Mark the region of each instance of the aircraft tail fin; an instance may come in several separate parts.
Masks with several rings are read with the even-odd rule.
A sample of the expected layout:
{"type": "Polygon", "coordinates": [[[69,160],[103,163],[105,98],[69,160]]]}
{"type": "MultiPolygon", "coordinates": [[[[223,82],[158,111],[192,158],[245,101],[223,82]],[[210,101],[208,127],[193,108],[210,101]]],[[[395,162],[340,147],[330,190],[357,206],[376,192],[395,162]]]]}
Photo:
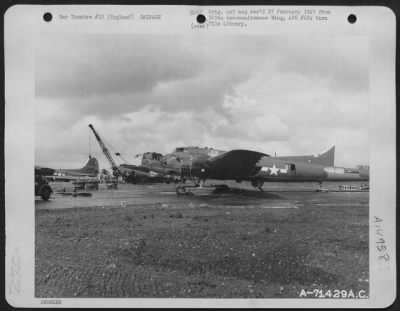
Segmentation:
{"type": "Polygon", "coordinates": [[[85,166],[80,169],[81,172],[86,174],[97,175],[99,172],[99,165],[98,160],[94,157],[89,157],[89,159],[85,166]]]}
{"type": "Polygon", "coordinates": [[[313,163],[315,163],[327,166],[334,166],[334,160],[335,150],[335,146],[332,146],[331,148],[324,152],[320,154],[316,157],[314,158],[313,163]]]}
{"type": "Polygon", "coordinates": [[[308,163],[317,164],[325,166],[330,166],[328,167],[334,166],[334,162],[335,146],[332,146],[331,148],[324,152],[320,154],[314,155],[294,156],[280,157],[276,157],[279,159],[297,162],[308,163]]]}
{"type": "Polygon", "coordinates": [[[365,178],[369,178],[369,166],[365,165],[361,165],[357,166],[359,173],[360,177],[365,178]]]}

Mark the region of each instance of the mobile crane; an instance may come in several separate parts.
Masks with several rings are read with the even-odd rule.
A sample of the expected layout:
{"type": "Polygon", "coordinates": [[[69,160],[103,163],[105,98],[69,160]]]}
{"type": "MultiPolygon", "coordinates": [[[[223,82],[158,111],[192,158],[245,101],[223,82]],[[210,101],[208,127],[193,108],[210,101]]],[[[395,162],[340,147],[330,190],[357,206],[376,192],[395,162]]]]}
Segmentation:
{"type": "Polygon", "coordinates": [[[103,153],[107,159],[111,166],[112,171],[114,176],[117,177],[122,175],[120,170],[118,166],[117,166],[108,149],[105,145],[104,143],[97,132],[95,130],[92,124],[88,124],[89,128],[92,130],[95,137],[96,138],[103,153]]]}

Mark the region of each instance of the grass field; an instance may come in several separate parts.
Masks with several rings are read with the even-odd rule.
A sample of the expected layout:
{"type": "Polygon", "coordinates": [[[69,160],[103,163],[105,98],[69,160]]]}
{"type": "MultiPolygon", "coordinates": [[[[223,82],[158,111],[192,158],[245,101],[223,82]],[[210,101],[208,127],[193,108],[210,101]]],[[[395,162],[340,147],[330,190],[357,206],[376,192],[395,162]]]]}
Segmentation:
{"type": "MultiPolygon", "coordinates": [[[[270,208],[273,204],[261,204],[253,207],[210,204],[188,198],[174,203],[129,204],[123,209],[119,205],[55,209],[36,209],[36,242],[35,289],[37,297],[202,297],[244,298],[249,297],[269,298],[298,297],[302,289],[307,290],[319,289],[364,290],[368,293],[369,283],[368,204],[349,205],[328,203],[316,206],[312,204],[299,204],[298,208],[270,208]]],[[[312,194],[322,196],[326,194],[312,194]]]]}

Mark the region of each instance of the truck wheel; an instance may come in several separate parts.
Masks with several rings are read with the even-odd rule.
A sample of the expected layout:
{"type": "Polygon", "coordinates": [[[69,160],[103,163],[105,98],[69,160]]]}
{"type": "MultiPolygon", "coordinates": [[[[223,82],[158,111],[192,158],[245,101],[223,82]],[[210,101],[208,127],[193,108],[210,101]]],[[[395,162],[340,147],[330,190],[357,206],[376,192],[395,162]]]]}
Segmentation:
{"type": "Polygon", "coordinates": [[[176,192],[178,195],[187,194],[187,191],[185,187],[181,186],[177,186],[176,188],[176,192]]]}
{"type": "Polygon", "coordinates": [[[41,195],[42,199],[47,201],[48,200],[49,200],[51,193],[51,192],[48,188],[44,188],[42,191],[41,195]]]}

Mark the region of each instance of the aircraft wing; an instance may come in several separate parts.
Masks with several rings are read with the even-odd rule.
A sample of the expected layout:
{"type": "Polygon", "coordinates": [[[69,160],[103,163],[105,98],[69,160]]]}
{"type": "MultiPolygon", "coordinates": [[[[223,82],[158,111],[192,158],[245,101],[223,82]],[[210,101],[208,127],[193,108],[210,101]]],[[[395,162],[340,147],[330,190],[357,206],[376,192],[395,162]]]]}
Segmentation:
{"type": "Polygon", "coordinates": [[[160,172],[156,172],[147,167],[143,166],[132,165],[128,164],[121,164],[119,168],[119,169],[125,173],[134,173],[139,176],[154,177],[161,175],[160,172]]]}
{"type": "Polygon", "coordinates": [[[216,176],[223,176],[226,178],[244,178],[253,175],[257,170],[256,165],[262,157],[269,157],[269,155],[262,153],[254,151],[246,150],[232,150],[212,158],[208,161],[211,171],[215,173],[216,176]]]}
{"type": "Polygon", "coordinates": [[[63,182],[69,182],[78,180],[81,178],[74,176],[67,176],[49,175],[45,175],[47,176],[43,176],[50,182],[56,182],[54,181],[63,182]]]}

